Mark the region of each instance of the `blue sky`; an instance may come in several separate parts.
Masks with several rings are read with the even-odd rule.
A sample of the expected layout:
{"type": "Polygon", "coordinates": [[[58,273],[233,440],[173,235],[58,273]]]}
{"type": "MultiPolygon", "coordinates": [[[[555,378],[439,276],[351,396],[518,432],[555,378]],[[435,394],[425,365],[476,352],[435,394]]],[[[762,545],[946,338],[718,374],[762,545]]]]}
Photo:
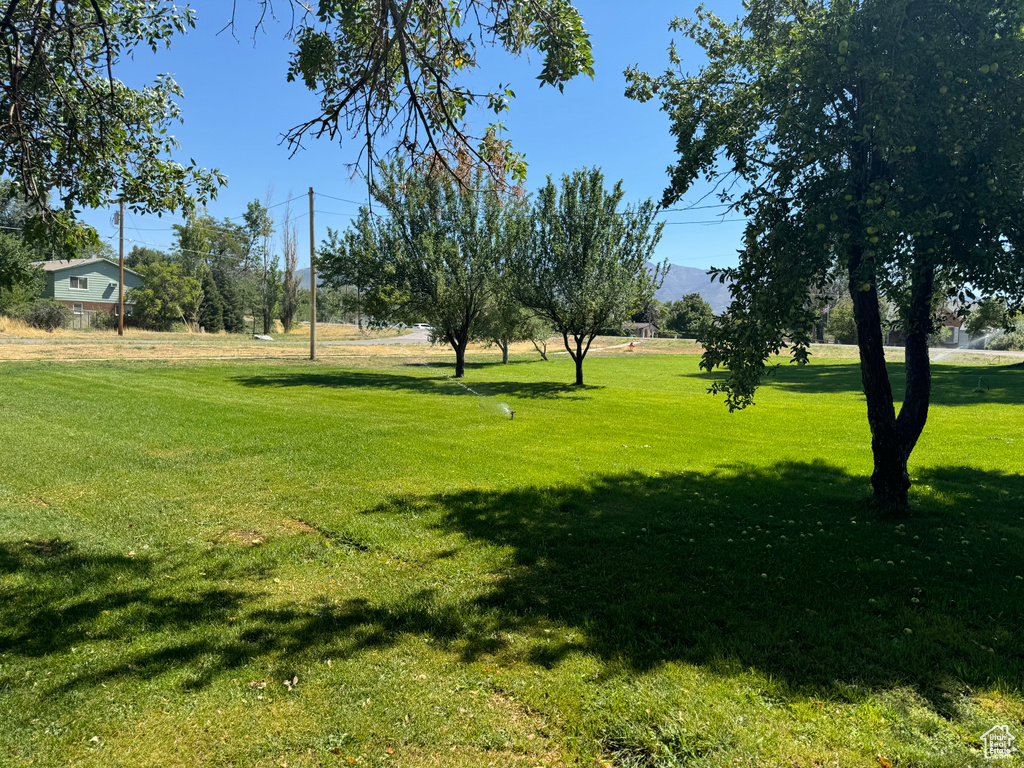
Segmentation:
{"type": "MultiPolygon", "coordinates": [[[[248,201],[270,197],[274,204],[294,197],[293,217],[308,213],[307,188],[317,191],[315,224],[318,243],[328,228],[344,229],[367,194],[362,178],[351,178],[345,164],[354,162],[360,147],[354,142],[307,141],[306,148],[291,157],[280,136],[294,125],[317,114],[317,98],[300,83],[288,83],[285,76],[291,44],[285,38],[287,17],[252,41],[248,3],[241,2],[236,39],[221,30],[229,17],[228,2],[201,6],[198,28],[155,55],[143,50],[121,65],[116,75],[134,87],[150,81],[159,73],[171,72],[185,93],[181,103],[185,123],[173,130],[181,145],[181,157],[225,172],[230,183],[208,207],[214,218],[240,217],[248,201]]],[[[582,2],[578,5],[591,35],[595,54],[595,77],[572,80],[561,94],[551,87],[538,88],[535,79],[542,63],[536,54],[515,59],[500,51],[485,52],[479,77],[484,84],[510,83],[518,96],[504,119],[510,137],[529,162],[528,190],[536,190],[550,173],[554,178],[584,166],[600,165],[609,184],[623,178],[628,201],[661,196],[674,155],[667,117],[654,102],[641,105],[625,98],[623,70],[632,63],[658,73],[667,66],[668,22],[673,16],[692,14],[692,5],[675,2],[582,2]]],[[[715,224],[716,209],[663,213],[662,220],[669,222],[658,250],[659,259],[698,268],[735,265],[743,224],[737,220],[715,224]]],[[[171,227],[181,217],[128,215],[125,222],[126,254],[135,243],[168,250],[173,242],[171,227]]],[[[88,211],[84,218],[117,248],[111,211],[88,211]]],[[[309,265],[308,219],[298,219],[300,266],[309,265]]],[[[739,14],[740,0],[716,0],[714,9],[726,19],[739,14]]],[[[681,44],[685,67],[693,72],[702,64],[696,49],[681,44]]],[[[677,207],[695,204],[708,190],[698,184],[677,207]]],[[[488,116],[481,111],[469,116],[475,127],[487,125],[488,116]]]]}

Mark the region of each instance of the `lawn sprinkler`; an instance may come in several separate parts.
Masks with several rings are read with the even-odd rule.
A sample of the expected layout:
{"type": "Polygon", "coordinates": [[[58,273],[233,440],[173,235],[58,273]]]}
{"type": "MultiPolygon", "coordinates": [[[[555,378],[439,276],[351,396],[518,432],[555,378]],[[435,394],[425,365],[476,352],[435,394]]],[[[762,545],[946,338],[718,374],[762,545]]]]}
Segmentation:
{"type": "Polygon", "coordinates": [[[510,417],[510,421],[513,420],[514,420],[514,418],[516,411],[510,409],[508,412],[509,412],[510,417]]]}

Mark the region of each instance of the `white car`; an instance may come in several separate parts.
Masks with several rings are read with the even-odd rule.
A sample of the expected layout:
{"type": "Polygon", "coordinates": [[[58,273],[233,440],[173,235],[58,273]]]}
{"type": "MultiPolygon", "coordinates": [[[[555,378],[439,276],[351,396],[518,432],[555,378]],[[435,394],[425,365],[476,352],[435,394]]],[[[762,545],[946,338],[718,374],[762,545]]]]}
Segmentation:
{"type": "Polygon", "coordinates": [[[412,326],[415,329],[432,330],[432,326],[428,324],[422,323],[417,323],[412,326]]]}

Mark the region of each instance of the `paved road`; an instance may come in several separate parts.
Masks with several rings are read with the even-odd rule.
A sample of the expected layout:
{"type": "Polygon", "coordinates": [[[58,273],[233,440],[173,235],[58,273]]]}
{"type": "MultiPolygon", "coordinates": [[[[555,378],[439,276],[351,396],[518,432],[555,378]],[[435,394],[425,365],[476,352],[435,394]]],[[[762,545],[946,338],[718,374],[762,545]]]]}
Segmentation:
{"type": "Polygon", "coordinates": [[[409,333],[401,336],[378,339],[352,340],[338,340],[318,342],[318,346],[367,346],[390,345],[404,345],[423,344],[428,343],[428,331],[424,329],[411,329],[409,333]]]}

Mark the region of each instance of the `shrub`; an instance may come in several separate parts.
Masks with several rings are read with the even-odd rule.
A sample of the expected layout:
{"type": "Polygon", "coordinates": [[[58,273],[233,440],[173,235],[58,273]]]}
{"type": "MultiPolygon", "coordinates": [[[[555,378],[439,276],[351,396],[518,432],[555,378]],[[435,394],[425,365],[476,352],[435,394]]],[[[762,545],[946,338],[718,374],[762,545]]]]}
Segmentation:
{"type": "Polygon", "coordinates": [[[1024,350],[1024,320],[1018,320],[1014,330],[994,337],[987,344],[987,349],[998,350],[1024,350]]]}
{"type": "Polygon", "coordinates": [[[67,306],[53,299],[38,299],[33,303],[24,316],[25,322],[33,327],[51,332],[59,328],[66,328],[70,326],[72,318],[72,312],[67,306]]]}
{"type": "Polygon", "coordinates": [[[837,344],[857,344],[857,331],[852,301],[844,298],[833,306],[827,319],[826,332],[837,344]]]}
{"type": "Polygon", "coordinates": [[[104,311],[97,311],[92,317],[91,325],[95,328],[105,330],[114,330],[118,328],[118,316],[112,312],[104,311]]]}

